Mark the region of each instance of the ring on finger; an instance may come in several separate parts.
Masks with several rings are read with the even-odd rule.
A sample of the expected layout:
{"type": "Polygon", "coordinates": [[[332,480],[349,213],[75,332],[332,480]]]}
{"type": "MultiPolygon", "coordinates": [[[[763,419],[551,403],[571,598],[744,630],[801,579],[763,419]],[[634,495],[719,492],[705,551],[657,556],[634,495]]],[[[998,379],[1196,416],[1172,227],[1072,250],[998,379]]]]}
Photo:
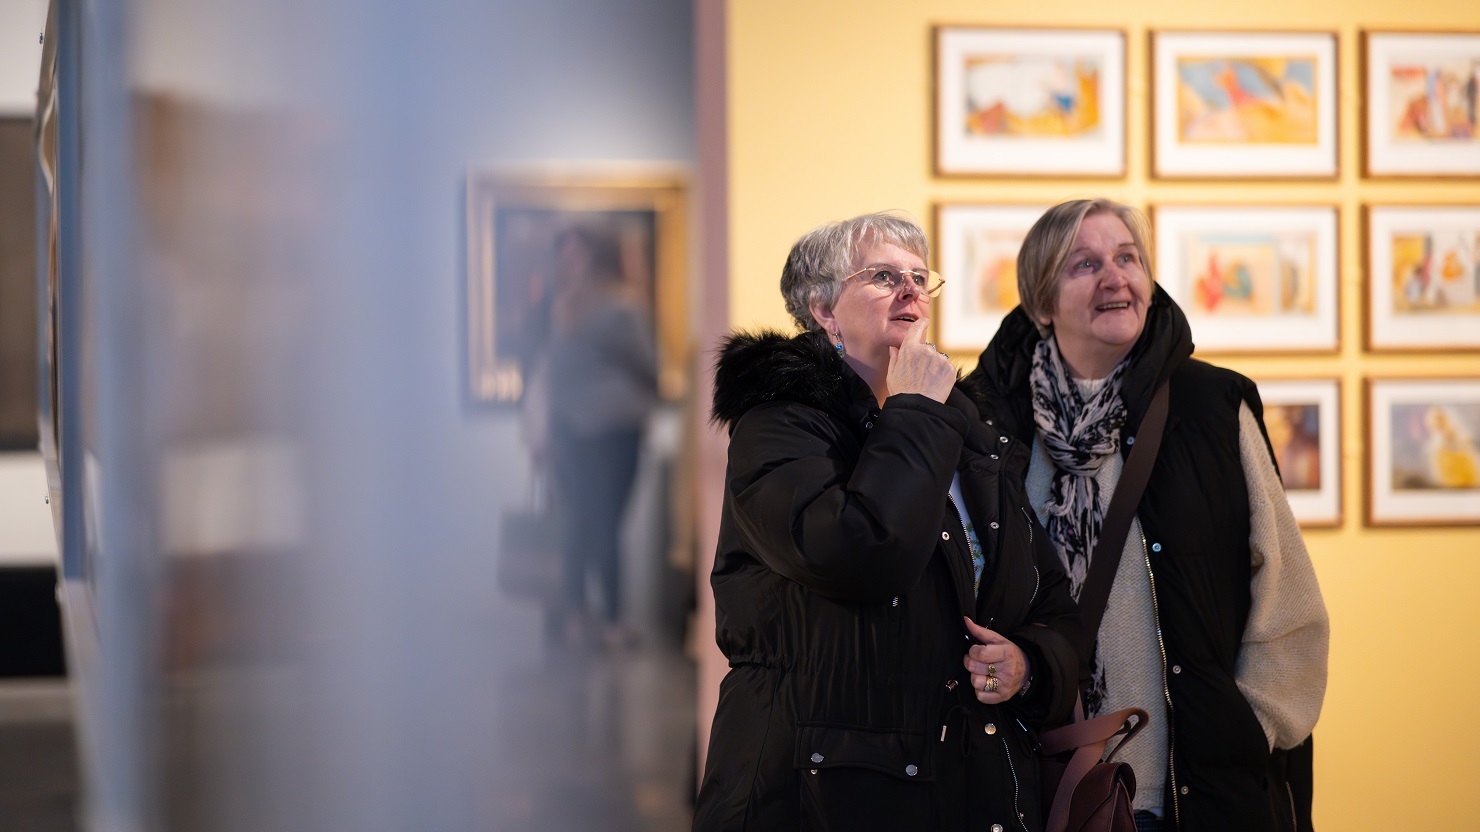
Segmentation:
{"type": "Polygon", "coordinates": [[[991,677],[995,677],[997,669],[995,663],[988,663],[986,670],[986,674],[991,677]]]}
{"type": "Polygon", "coordinates": [[[983,692],[996,692],[1000,683],[996,677],[988,677],[983,686],[983,692]]]}

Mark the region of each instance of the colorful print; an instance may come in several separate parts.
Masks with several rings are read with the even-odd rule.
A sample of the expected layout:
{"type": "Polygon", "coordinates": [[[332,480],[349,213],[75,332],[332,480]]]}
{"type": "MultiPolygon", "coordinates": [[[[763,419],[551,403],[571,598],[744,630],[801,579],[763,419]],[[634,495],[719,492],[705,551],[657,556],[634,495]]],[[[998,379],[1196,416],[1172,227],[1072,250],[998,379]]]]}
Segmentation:
{"type": "Polygon", "coordinates": [[[1389,91],[1392,104],[1391,137],[1395,143],[1415,143],[1480,140],[1480,59],[1470,58],[1445,61],[1406,58],[1392,62],[1389,78],[1389,91]]]}
{"type": "Polygon", "coordinates": [[[1268,436],[1275,453],[1283,484],[1287,491],[1318,491],[1321,487],[1320,406],[1317,402],[1293,404],[1265,404],[1264,419],[1268,436]]]}
{"type": "Polygon", "coordinates": [[[1098,59],[1035,55],[1013,55],[991,54],[965,58],[966,132],[972,136],[1023,138],[1065,137],[1079,138],[1094,137],[1101,132],[1100,93],[1101,64],[1098,59]]]}
{"type": "Polygon", "coordinates": [[[1317,105],[1315,89],[1316,57],[1178,57],[1177,62],[1177,101],[1179,137],[1184,143],[1314,145],[1318,142],[1317,105]]]}
{"type": "Polygon", "coordinates": [[[1316,313],[1314,277],[1316,265],[1316,240],[1314,234],[1210,234],[1190,233],[1184,236],[1184,273],[1191,275],[1192,313],[1219,316],[1270,316],[1287,315],[1310,316],[1316,313]]]}
{"type": "Polygon", "coordinates": [[[967,314],[1005,314],[1019,303],[1016,266],[1018,253],[1028,229],[1012,231],[982,228],[968,233],[966,237],[967,273],[974,289],[966,295],[967,314]]]}
{"type": "Polygon", "coordinates": [[[1395,404],[1392,408],[1392,489],[1397,490],[1463,490],[1480,489],[1480,447],[1476,439],[1480,434],[1480,403],[1446,403],[1442,404],[1395,404]]]}
{"type": "Polygon", "coordinates": [[[1418,314],[1480,314],[1480,229],[1459,231],[1452,230],[1406,231],[1395,232],[1391,237],[1392,255],[1393,304],[1395,312],[1418,314]]]}

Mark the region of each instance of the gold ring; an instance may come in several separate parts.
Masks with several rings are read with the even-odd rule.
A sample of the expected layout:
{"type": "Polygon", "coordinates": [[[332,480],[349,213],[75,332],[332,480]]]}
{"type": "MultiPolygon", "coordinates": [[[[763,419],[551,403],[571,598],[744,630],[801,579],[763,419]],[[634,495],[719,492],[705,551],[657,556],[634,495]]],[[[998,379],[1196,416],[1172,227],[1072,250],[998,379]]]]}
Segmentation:
{"type": "Polygon", "coordinates": [[[983,688],[983,692],[993,692],[997,691],[999,684],[999,680],[995,677],[988,677],[983,688]]]}
{"type": "Polygon", "coordinates": [[[989,663],[986,668],[986,672],[988,676],[996,676],[996,667],[995,663],[989,663]]]}

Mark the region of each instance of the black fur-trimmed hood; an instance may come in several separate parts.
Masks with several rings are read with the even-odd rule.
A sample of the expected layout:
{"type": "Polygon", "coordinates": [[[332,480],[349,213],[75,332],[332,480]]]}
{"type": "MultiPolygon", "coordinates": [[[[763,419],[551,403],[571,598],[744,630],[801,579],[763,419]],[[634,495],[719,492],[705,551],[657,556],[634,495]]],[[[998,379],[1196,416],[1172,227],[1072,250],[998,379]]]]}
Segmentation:
{"type": "Polygon", "coordinates": [[[774,401],[798,402],[827,412],[841,412],[856,396],[855,385],[866,388],[821,334],[808,332],[794,337],[773,329],[749,333],[736,333],[727,338],[717,351],[711,419],[717,424],[730,428],[748,411],[758,405],[774,401]]]}

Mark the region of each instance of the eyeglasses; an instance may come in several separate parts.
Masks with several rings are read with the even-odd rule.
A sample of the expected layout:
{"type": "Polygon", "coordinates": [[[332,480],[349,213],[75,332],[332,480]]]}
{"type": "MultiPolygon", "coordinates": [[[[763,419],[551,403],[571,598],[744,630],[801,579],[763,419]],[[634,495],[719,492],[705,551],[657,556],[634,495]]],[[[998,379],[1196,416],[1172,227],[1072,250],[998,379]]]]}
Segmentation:
{"type": "Polygon", "coordinates": [[[944,283],[938,273],[932,270],[902,270],[889,266],[870,266],[843,277],[843,283],[861,276],[866,276],[870,283],[877,288],[891,293],[897,292],[907,279],[916,291],[928,298],[932,298],[938,295],[944,283]]]}

